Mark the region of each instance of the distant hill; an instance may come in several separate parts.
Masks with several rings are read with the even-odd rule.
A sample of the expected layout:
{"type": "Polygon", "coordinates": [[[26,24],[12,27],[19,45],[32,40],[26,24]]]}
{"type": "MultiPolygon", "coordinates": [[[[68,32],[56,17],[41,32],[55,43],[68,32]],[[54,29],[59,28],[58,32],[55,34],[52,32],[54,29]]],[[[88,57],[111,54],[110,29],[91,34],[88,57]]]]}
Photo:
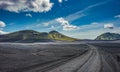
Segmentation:
{"type": "Polygon", "coordinates": [[[49,33],[49,38],[53,40],[68,41],[73,41],[77,40],[77,39],[66,36],[56,31],[52,31],[50,32],[49,33]]]}
{"type": "Polygon", "coordinates": [[[95,39],[96,40],[120,40],[120,34],[114,33],[108,33],[110,32],[102,34],[95,39]]]}
{"type": "Polygon", "coordinates": [[[19,31],[8,34],[2,35],[0,35],[0,42],[46,42],[59,40],[62,41],[75,41],[76,39],[66,36],[56,31],[52,31],[48,33],[46,32],[39,32],[32,30],[21,30],[23,31],[19,31]]]}

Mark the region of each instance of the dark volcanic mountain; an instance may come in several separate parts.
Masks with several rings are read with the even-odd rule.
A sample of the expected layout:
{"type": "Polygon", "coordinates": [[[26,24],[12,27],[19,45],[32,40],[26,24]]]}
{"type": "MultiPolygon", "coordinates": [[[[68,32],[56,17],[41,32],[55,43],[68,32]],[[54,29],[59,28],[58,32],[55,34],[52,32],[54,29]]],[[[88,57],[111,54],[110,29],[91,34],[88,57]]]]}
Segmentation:
{"type": "Polygon", "coordinates": [[[105,33],[103,34],[102,34],[95,39],[97,40],[120,40],[120,34],[112,33],[105,33]]]}
{"type": "Polygon", "coordinates": [[[32,30],[21,30],[23,31],[19,31],[8,34],[2,35],[0,35],[0,42],[45,42],[58,40],[65,41],[74,41],[77,39],[71,38],[60,33],[56,31],[52,31],[48,33],[46,32],[39,32],[32,30]]]}

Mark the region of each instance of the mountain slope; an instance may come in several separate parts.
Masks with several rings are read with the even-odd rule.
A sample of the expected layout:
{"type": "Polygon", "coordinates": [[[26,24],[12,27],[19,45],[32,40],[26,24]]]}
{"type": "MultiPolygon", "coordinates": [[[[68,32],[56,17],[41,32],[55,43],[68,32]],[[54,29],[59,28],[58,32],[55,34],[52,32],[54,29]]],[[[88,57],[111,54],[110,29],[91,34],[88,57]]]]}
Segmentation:
{"type": "Polygon", "coordinates": [[[120,40],[120,34],[112,33],[105,33],[103,34],[102,34],[95,39],[97,40],[120,40]]]}
{"type": "Polygon", "coordinates": [[[19,31],[8,34],[2,35],[0,35],[0,42],[40,42],[53,41],[57,40],[68,41],[73,41],[76,39],[68,37],[64,35],[63,35],[60,33],[56,31],[52,31],[48,33],[44,32],[39,32],[32,30],[21,30],[23,31],[19,31]]]}
{"type": "Polygon", "coordinates": [[[55,40],[68,41],[73,41],[77,40],[77,39],[66,36],[56,31],[53,31],[49,32],[49,38],[55,40]]]}
{"type": "Polygon", "coordinates": [[[20,41],[18,42],[25,41],[32,41],[30,42],[35,41],[42,41],[49,40],[48,37],[48,33],[43,33],[45,32],[41,33],[37,32],[38,31],[28,30],[24,30],[15,32],[9,34],[3,35],[0,36],[0,41],[20,41]]]}

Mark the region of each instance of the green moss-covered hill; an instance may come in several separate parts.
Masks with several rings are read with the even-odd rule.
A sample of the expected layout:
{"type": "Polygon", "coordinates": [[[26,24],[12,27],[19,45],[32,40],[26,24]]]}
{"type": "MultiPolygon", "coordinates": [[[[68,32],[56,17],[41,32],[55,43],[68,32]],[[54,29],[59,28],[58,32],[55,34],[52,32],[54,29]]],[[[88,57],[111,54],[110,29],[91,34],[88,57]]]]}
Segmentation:
{"type": "Polygon", "coordinates": [[[48,35],[50,39],[54,40],[67,41],[73,41],[77,40],[77,39],[66,36],[56,31],[52,31],[48,33],[50,34],[48,35]]]}
{"type": "Polygon", "coordinates": [[[97,40],[120,40],[120,34],[112,33],[108,33],[110,32],[102,34],[95,39],[97,40]]]}
{"type": "Polygon", "coordinates": [[[0,42],[45,42],[58,40],[63,41],[74,41],[77,39],[69,37],[62,34],[56,31],[52,31],[48,33],[46,32],[39,32],[32,30],[21,30],[23,31],[19,31],[8,34],[2,35],[0,35],[0,42]]]}

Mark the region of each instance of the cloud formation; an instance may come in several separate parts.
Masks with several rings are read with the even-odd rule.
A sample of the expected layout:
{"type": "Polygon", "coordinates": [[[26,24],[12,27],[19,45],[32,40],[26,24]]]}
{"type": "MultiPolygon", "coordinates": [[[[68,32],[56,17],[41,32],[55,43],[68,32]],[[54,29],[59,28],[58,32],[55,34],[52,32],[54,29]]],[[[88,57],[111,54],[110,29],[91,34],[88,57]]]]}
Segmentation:
{"type": "Polygon", "coordinates": [[[24,16],[31,17],[33,16],[29,13],[24,16]]]}
{"type": "Polygon", "coordinates": [[[43,23],[44,26],[49,26],[49,23],[43,23]]]}
{"type": "Polygon", "coordinates": [[[62,0],[58,0],[59,3],[62,3],[62,0]]]}
{"type": "Polygon", "coordinates": [[[7,25],[2,21],[0,21],[0,27],[5,27],[7,25]]]}
{"type": "Polygon", "coordinates": [[[63,25],[63,30],[68,31],[73,30],[77,30],[79,28],[77,26],[71,25],[68,21],[61,17],[62,18],[58,18],[55,20],[61,24],[62,27],[63,25]]]}
{"type": "Polygon", "coordinates": [[[65,25],[64,27],[63,25],[63,30],[67,31],[76,30],[78,29],[78,27],[73,25],[65,25]]]}
{"type": "Polygon", "coordinates": [[[51,9],[53,5],[54,4],[49,1],[51,0],[0,0],[0,9],[7,10],[11,12],[18,12],[16,13],[23,12],[31,12],[29,11],[36,12],[46,12],[50,10],[51,10],[51,9]]]}
{"type": "Polygon", "coordinates": [[[116,15],[115,18],[120,18],[120,15],[116,15]]]}
{"type": "Polygon", "coordinates": [[[1,21],[0,22],[0,35],[4,34],[8,34],[10,32],[6,32],[2,31],[5,26],[6,26],[5,22],[1,21]]]}
{"type": "Polygon", "coordinates": [[[64,18],[70,21],[73,21],[82,17],[86,16],[85,12],[89,10],[98,6],[104,5],[105,4],[109,2],[111,0],[108,0],[94,4],[90,5],[87,7],[77,12],[67,16],[68,17],[64,18]]]}
{"type": "Polygon", "coordinates": [[[10,32],[5,32],[1,30],[0,31],[0,35],[7,34],[10,32]]]}
{"type": "Polygon", "coordinates": [[[104,28],[113,29],[114,29],[114,24],[110,23],[108,24],[104,24],[104,28]]]}

